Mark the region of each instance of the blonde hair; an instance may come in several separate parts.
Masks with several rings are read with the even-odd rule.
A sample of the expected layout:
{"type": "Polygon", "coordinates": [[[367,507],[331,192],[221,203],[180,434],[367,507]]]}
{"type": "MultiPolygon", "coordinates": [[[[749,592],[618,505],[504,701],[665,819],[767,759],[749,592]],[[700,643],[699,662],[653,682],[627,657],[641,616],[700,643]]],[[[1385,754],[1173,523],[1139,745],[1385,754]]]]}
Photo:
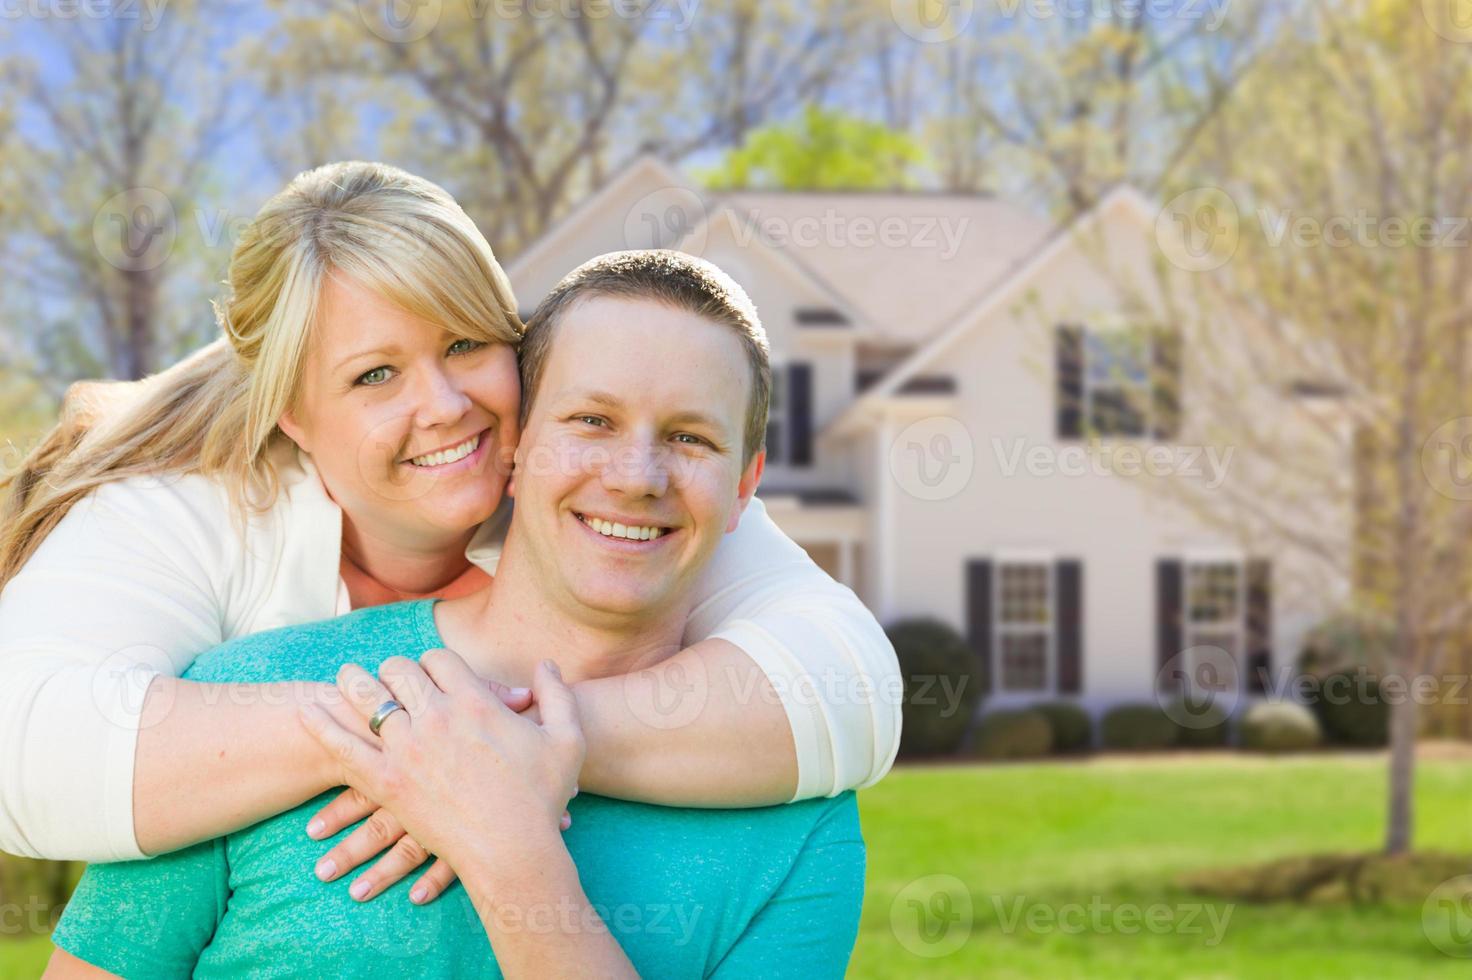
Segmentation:
{"type": "Polygon", "coordinates": [[[482,234],[448,193],[429,181],[380,163],[342,161],[302,173],[262,207],[233,250],[225,296],[214,307],[223,336],[168,369],[137,382],[91,382],[73,386],[65,398],[58,423],[13,474],[0,480],[0,590],[77,501],[106,482],[159,473],[200,473],[220,480],[229,490],[238,518],[274,505],[280,481],[269,451],[285,438],[276,425],[297,395],[323,286],[331,274],[350,278],[411,314],[442,325],[459,338],[519,345],[522,329],[510,285],[482,234]]]}

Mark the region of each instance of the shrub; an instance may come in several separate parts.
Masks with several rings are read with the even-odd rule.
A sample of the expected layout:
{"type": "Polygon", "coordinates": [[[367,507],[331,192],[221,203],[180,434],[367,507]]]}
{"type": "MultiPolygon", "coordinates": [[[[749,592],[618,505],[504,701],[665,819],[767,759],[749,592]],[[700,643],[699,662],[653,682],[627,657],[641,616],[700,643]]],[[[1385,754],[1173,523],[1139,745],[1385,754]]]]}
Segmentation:
{"type": "Polygon", "coordinates": [[[1047,717],[1038,711],[1024,710],[1020,711],[997,711],[983,717],[977,725],[973,746],[976,756],[988,759],[1015,759],[1034,758],[1047,755],[1053,745],[1055,735],[1047,717]]]}
{"type": "Polygon", "coordinates": [[[1263,702],[1250,707],[1241,721],[1242,746],[1251,749],[1269,752],[1299,751],[1315,747],[1322,741],[1322,731],[1313,713],[1301,705],[1290,702],[1263,702]]]}
{"type": "Polygon", "coordinates": [[[1154,703],[1117,706],[1106,713],[1101,722],[1101,734],[1103,743],[1107,748],[1125,750],[1163,749],[1175,745],[1180,730],[1178,725],[1173,721],[1154,703]]]}
{"type": "Polygon", "coordinates": [[[1071,753],[1084,751],[1092,746],[1093,738],[1092,734],[1093,724],[1088,712],[1076,705],[1068,702],[1052,702],[1034,705],[1031,710],[1045,717],[1052,731],[1052,750],[1059,753],[1071,753]]]}
{"type": "Polygon", "coordinates": [[[1318,681],[1312,707],[1326,737],[1338,743],[1357,746],[1383,746],[1388,744],[1391,706],[1381,695],[1378,678],[1362,669],[1332,673],[1318,681]]]}
{"type": "Polygon", "coordinates": [[[1204,711],[1195,711],[1184,708],[1168,712],[1177,726],[1176,745],[1185,748],[1214,748],[1226,746],[1230,740],[1230,716],[1220,705],[1213,705],[1204,711]],[[1188,723],[1182,719],[1190,719],[1188,723]]]}
{"type": "Polygon", "coordinates": [[[939,620],[906,620],[890,627],[887,633],[896,651],[904,683],[903,722],[900,751],[907,756],[938,755],[954,752],[960,744],[981,697],[982,682],[980,661],[955,630],[939,620]]]}
{"type": "Polygon", "coordinates": [[[1298,660],[1298,668],[1301,673],[1321,678],[1333,673],[1360,668],[1379,674],[1390,670],[1395,634],[1393,627],[1350,612],[1343,612],[1330,617],[1316,625],[1305,638],[1298,660]]]}

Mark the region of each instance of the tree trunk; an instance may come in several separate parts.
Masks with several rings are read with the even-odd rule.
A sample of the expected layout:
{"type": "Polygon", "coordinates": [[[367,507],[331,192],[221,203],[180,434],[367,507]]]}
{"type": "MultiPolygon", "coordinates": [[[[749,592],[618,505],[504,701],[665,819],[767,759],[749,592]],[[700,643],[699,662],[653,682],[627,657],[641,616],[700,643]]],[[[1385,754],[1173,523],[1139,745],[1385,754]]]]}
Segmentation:
{"type": "Polygon", "coordinates": [[[1406,696],[1392,706],[1390,721],[1390,751],[1389,794],[1385,853],[1389,855],[1406,854],[1411,848],[1414,819],[1414,800],[1413,796],[1418,707],[1415,698],[1406,696]]]}

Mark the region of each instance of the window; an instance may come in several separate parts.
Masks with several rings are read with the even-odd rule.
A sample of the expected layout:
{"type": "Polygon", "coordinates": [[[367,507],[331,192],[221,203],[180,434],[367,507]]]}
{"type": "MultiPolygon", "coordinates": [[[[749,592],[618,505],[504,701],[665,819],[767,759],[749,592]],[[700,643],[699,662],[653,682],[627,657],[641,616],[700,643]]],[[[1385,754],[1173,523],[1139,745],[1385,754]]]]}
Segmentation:
{"type": "Polygon", "coordinates": [[[809,362],[793,361],[785,364],[773,366],[766,435],[768,464],[782,464],[794,467],[806,467],[813,463],[813,369],[809,362]]]}
{"type": "Polygon", "coordinates": [[[996,610],[997,689],[1003,692],[1043,692],[1052,690],[1053,630],[1053,565],[1048,561],[1013,561],[998,563],[996,610]]]}
{"type": "Polygon", "coordinates": [[[1118,329],[1101,331],[1088,331],[1084,336],[1083,413],[1091,430],[1099,434],[1142,436],[1150,432],[1149,417],[1153,395],[1151,371],[1152,348],[1147,336],[1135,331],[1118,329]]]}
{"type": "Polygon", "coordinates": [[[786,380],[786,372],[783,367],[774,365],[771,371],[771,379],[768,420],[766,434],[767,461],[769,465],[782,462],[784,458],[785,415],[784,411],[786,380]]]}
{"type": "MultiPolygon", "coordinates": [[[[1231,663],[1242,665],[1245,633],[1245,580],[1243,564],[1234,560],[1199,560],[1186,563],[1183,620],[1185,650],[1203,647],[1215,647],[1225,651],[1231,663]]],[[[1184,663],[1189,693],[1205,696],[1210,692],[1193,690],[1197,684],[1210,683],[1214,678],[1206,676],[1207,664],[1184,663]]]]}

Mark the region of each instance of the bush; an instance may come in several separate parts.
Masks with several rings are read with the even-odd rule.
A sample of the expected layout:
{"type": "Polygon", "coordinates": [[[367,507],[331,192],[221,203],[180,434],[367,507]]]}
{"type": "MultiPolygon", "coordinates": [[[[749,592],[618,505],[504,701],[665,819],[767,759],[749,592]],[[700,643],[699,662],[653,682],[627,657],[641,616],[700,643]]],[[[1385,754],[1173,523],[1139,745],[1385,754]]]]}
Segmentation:
{"type": "Polygon", "coordinates": [[[1084,751],[1092,747],[1093,737],[1092,733],[1093,725],[1091,717],[1085,710],[1070,702],[1054,702],[1035,705],[1031,710],[1040,714],[1048,720],[1052,733],[1052,750],[1059,753],[1071,753],[1084,751]]]}
{"type": "Polygon", "coordinates": [[[886,631],[896,651],[904,683],[903,723],[900,750],[906,756],[940,755],[954,752],[960,744],[981,697],[981,667],[975,654],[952,628],[938,620],[910,620],[895,624],[886,631]]]}
{"type": "Polygon", "coordinates": [[[1054,743],[1054,733],[1047,717],[1040,712],[1032,710],[1016,711],[997,711],[983,717],[977,726],[973,746],[976,756],[988,759],[1020,759],[1041,757],[1048,754],[1054,743]]]}
{"type": "Polygon", "coordinates": [[[1311,706],[1325,734],[1331,741],[1354,746],[1383,746],[1388,744],[1391,705],[1382,698],[1377,677],[1363,670],[1334,672],[1318,681],[1311,706]]]}
{"type": "Polygon", "coordinates": [[[1301,705],[1290,702],[1262,702],[1249,708],[1242,720],[1241,728],[1242,742],[1245,748],[1268,752],[1301,751],[1315,747],[1322,742],[1322,733],[1317,720],[1312,712],[1301,705]]]}
{"type": "Polygon", "coordinates": [[[1213,705],[1204,711],[1194,711],[1184,708],[1168,712],[1176,720],[1177,730],[1176,745],[1185,748],[1216,748],[1226,746],[1230,740],[1230,718],[1227,712],[1218,705],[1213,705]],[[1190,719],[1189,725],[1179,719],[1190,719]]]}
{"type": "Polygon", "coordinates": [[[1170,748],[1176,744],[1180,728],[1155,704],[1121,705],[1108,711],[1103,717],[1101,724],[1102,743],[1108,748],[1122,750],[1141,750],[1170,748]]]}
{"type": "Polygon", "coordinates": [[[1322,678],[1330,674],[1358,668],[1379,674],[1390,670],[1395,634],[1393,627],[1346,611],[1329,617],[1314,627],[1305,638],[1298,660],[1299,673],[1322,678]]]}

